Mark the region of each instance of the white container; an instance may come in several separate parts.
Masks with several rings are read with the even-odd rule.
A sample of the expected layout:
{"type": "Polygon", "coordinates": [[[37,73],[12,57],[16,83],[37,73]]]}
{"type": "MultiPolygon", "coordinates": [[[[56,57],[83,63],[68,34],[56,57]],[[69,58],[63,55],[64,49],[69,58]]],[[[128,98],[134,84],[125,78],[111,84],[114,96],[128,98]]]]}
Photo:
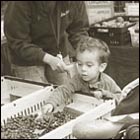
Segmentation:
{"type": "Polygon", "coordinates": [[[137,3],[125,3],[125,4],[126,15],[130,15],[133,16],[131,15],[135,16],[139,16],[139,2],[135,2],[137,3]]]}
{"type": "Polygon", "coordinates": [[[132,26],[134,27],[129,28],[129,30],[131,38],[131,42],[133,47],[139,47],[139,31],[138,34],[135,30],[135,26],[132,26]]]}
{"type": "MultiPolygon", "coordinates": [[[[91,102],[93,107],[94,108],[92,108],[75,119],[70,121],[46,134],[40,137],[39,139],[70,139],[74,138],[72,135],[72,129],[76,122],[86,119],[88,117],[95,120],[95,119],[99,118],[102,119],[107,116],[110,116],[110,112],[115,108],[115,101],[113,100],[111,100],[103,102],[98,102],[98,100],[93,99],[93,100],[88,97],[86,98],[84,94],[82,98],[82,95],[78,96],[77,94],[74,94],[73,101],[77,104],[79,103],[77,102],[82,102],[86,101],[86,103],[89,102],[89,106],[91,106],[91,102]],[[98,105],[97,107],[95,106],[98,105]]],[[[12,102],[1,107],[1,123],[2,125],[6,123],[8,118],[11,118],[15,116],[22,115],[24,116],[32,114],[39,112],[41,108],[46,102],[49,96],[52,92],[54,88],[51,86],[49,86],[45,88],[35,92],[27,96],[25,96],[12,102]]],[[[78,108],[77,107],[76,105],[74,106],[70,106],[74,109],[78,108]]]]}
{"type": "Polygon", "coordinates": [[[113,1],[85,1],[87,11],[89,22],[90,25],[103,20],[114,16],[114,12],[113,1]]]}
{"type": "Polygon", "coordinates": [[[1,79],[1,104],[6,104],[18,98],[25,96],[42,89],[49,85],[50,84],[46,84],[32,81],[26,80],[19,78],[7,76],[2,76],[1,79]]]}

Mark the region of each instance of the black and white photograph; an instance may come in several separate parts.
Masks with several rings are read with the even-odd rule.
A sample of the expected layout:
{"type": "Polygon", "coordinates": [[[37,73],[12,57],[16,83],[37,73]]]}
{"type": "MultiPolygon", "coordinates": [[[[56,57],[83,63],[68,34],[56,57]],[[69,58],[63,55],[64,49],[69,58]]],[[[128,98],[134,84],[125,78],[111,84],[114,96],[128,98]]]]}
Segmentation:
{"type": "Polygon", "coordinates": [[[1,139],[139,139],[139,1],[1,1],[1,139]]]}

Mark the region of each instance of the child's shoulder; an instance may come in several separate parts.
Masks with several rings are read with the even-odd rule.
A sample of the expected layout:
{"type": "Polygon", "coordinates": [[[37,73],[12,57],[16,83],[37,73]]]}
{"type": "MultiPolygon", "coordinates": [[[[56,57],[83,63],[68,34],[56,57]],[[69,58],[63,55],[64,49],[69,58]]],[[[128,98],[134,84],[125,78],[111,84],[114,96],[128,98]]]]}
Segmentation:
{"type": "Polygon", "coordinates": [[[102,73],[102,80],[103,80],[108,83],[109,81],[109,83],[112,82],[114,83],[115,82],[114,79],[107,74],[106,73],[102,73]]]}

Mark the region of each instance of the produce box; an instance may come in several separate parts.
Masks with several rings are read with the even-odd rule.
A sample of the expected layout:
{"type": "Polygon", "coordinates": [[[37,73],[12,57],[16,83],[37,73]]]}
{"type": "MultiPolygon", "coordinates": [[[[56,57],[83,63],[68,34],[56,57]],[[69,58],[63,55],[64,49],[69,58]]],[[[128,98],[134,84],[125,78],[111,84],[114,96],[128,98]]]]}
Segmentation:
{"type": "Polygon", "coordinates": [[[115,16],[115,17],[104,20],[91,25],[89,30],[89,34],[90,36],[104,40],[108,45],[118,46],[119,45],[124,45],[130,43],[130,34],[128,28],[136,24],[136,23],[139,19],[139,17],[137,16],[115,16]]]}
{"type": "Polygon", "coordinates": [[[92,24],[103,20],[114,16],[114,10],[113,1],[85,1],[87,12],[89,20],[89,24],[91,25],[92,24]]]}
{"type": "Polygon", "coordinates": [[[128,15],[139,16],[139,2],[134,2],[136,3],[125,3],[125,8],[127,16],[128,15]]]}
{"type": "Polygon", "coordinates": [[[129,28],[129,30],[131,38],[131,43],[133,47],[139,47],[139,23],[136,24],[136,25],[129,28]]]}
{"type": "MultiPolygon", "coordinates": [[[[35,92],[27,96],[25,96],[14,101],[1,107],[1,132],[3,137],[8,135],[9,136],[13,138],[17,138],[17,136],[22,136],[18,139],[24,138],[29,139],[39,138],[37,139],[73,139],[72,133],[72,129],[75,123],[76,123],[81,120],[86,119],[89,117],[93,119],[102,119],[107,116],[110,116],[110,112],[115,108],[115,102],[114,100],[104,101],[98,102],[98,100],[92,99],[90,99],[94,97],[85,97],[85,95],[80,95],[74,94],[72,103],[74,104],[74,103],[78,104],[80,102],[84,102],[84,96],[87,103],[88,101],[90,107],[92,103],[93,108],[89,110],[84,112],[80,115],[76,114],[76,112],[70,112],[67,108],[67,106],[62,109],[61,107],[61,112],[56,112],[58,113],[53,115],[55,119],[50,123],[44,124],[44,121],[43,123],[37,122],[37,124],[36,125],[32,124],[35,122],[34,120],[36,113],[40,112],[42,106],[46,104],[46,101],[52,92],[54,88],[51,86],[49,86],[45,88],[35,92]],[[42,133],[38,133],[42,131],[39,127],[42,127],[42,123],[45,127],[45,131],[44,129],[42,133]],[[21,123],[23,120],[28,126],[29,127],[25,127],[25,125],[21,123]],[[33,128],[36,126],[38,127],[34,130],[31,128],[33,128]],[[18,126],[22,124],[22,131],[20,126],[18,126]],[[37,135],[39,134],[37,133],[41,134],[43,135],[37,135]],[[20,119],[20,123],[18,123],[19,121],[20,119]],[[9,128],[13,128],[12,130],[9,128]],[[12,121],[13,125],[11,123],[12,121]],[[18,131],[20,130],[21,132],[18,131]]],[[[77,107],[78,106],[74,105],[70,108],[76,111],[77,107]]]]}
{"type": "Polygon", "coordinates": [[[48,84],[42,83],[26,80],[14,77],[8,76],[2,76],[1,79],[1,104],[5,104],[22,97],[30,94],[41,89],[45,88],[47,86],[51,86],[48,84]]]}

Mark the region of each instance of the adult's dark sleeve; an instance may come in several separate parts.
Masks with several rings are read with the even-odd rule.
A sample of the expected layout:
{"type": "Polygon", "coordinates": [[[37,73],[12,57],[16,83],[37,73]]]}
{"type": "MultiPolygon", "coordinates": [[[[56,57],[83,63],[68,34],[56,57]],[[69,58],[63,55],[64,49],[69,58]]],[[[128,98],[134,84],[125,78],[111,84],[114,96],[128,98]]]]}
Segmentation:
{"type": "Polygon", "coordinates": [[[32,44],[32,39],[30,35],[30,31],[31,15],[31,11],[30,2],[22,1],[10,1],[7,8],[5,15],[4,22],[4,30],[6,37],[8,41],[9,46],[11,49],[17,56],[26,61],[39,63],[43,61],[42,60],[45,54],[42,49],[38,46],[34,44],[32,44]]]}
{"type": "Polygon", "coordinates": [[[139,86],[138,86],[132,90],[127,96],[126,98],[122,100],[112,113],[112,116],[126,114],[134,113],[138,113],[139,111],[139,86]]]}

